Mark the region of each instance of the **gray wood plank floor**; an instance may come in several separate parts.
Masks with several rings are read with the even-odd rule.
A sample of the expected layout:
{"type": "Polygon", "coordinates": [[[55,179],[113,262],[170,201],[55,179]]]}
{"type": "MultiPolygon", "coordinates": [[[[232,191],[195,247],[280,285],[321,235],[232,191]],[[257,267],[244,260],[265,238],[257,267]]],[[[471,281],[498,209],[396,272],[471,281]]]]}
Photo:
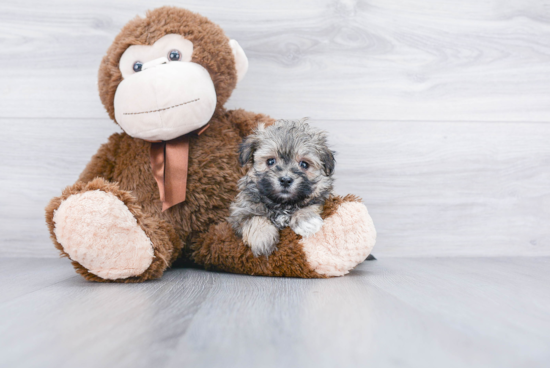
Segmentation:
{"type": "Polygon", "coordinates": [[[68,260],[0,258],[0,367],[11,367],[305,367],[549,367],[550,358],[550,258],[385,258],[361,264],[346,277],[324,280],[267,278],[227,274],[190,269],[173,269],[162,280],[136,285],[99,284],[86,282],[72,272],[68,260]]]}

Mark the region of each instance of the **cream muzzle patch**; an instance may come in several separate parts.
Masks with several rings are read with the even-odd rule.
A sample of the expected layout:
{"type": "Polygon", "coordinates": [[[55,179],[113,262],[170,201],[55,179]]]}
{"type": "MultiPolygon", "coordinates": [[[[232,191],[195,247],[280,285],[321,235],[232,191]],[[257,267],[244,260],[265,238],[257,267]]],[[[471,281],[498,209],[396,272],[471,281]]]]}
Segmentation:
{"type": "Polygon", "coordinates": [[[137,45],[129,47],[122,56],[119,65],[124,80],[119,84],[114,98],[115,119],[125,132],[133,137],[151,141],[170,140],[203,127],[211,118],[215,110],[217,98],[213,82],[207,70],[199,64],[191,62],[193,44],[182,36],[170,34],[163,37],[151,46],[137,45]],[[169,56],[178,56],[178,60],[169,60],[169,56]],[[140,71],[134,71],[137,62],[140,71]]]}

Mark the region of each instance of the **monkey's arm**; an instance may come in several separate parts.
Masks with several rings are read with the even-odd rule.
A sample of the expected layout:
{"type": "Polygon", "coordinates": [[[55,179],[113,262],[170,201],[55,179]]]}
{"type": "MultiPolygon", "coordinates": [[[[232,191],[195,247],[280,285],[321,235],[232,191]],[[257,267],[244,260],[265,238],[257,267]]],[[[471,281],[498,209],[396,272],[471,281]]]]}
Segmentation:
{"type": "Polygon", "coordinates": [[[239,133],[243,138],[251,134],[254,129],[261,123],[263,123],[267,126],[273,124],[276,120],[264,114],[258,114],[251,112],[246,111],[242,109],[236,109],[227,111],[227,117],[235,126],[239,131],[239,133]]]}
{"type": "Polygon", "coordinates": [[[120,144],[121,134],[115,133],[109,137],[108,142],[103,144],[89,162],[84,170],[80,175],[78,181],[80,182],[87,183],[98,177],[104,178],[108,181],[112,181],[115,165],[115,159],[120,144]]]}

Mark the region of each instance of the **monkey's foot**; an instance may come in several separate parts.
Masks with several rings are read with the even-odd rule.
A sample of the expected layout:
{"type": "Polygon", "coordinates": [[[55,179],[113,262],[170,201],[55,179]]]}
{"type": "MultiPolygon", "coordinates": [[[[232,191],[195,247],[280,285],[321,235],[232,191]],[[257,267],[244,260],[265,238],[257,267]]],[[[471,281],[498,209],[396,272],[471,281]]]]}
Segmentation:
{"type": "Polygon", "coordinates": [[[53,220],[55,224],[54,232],[58,242],[62,245],[64,252],[68,254],[71,260],[76,261],[91,273],[107,280],[123,279],[134,276],[140,275],[148,269],[152,262],[154,257],[153,245],[128,208],[121,200],[111,193],[98,190],[92,190],[70,196],[64,200],[54,213],[53,220]]]}
{"type": "Polygon", "coordinates": [[[366,207],[353,196],[341,198],[325,205],[325,213],[332,212],[324,219],[324,223],[320,231],[309,237],[301,240],[309,266],[319,274],[327,276],[341,276],[346,274],[357,265],[365,260],[374,246],[376,239],[376,230],[366,207]]]}

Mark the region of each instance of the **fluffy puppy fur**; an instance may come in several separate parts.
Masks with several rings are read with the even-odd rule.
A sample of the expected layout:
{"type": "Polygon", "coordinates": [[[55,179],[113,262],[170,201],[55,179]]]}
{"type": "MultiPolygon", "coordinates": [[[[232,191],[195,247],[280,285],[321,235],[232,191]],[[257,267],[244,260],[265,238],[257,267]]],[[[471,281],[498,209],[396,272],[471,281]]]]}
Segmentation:
{"type": "Polygon", "coordinates": [[[323,206],[333,189],[333,174],[335,165],[334,152],[328,148],[326,133],[307,124],[305,119],[292,121],[280,120],[268,127],[261,125],[240,145],[239,160],[242,166],[249,166],[248,173],[237,183],[240,191],[230,208],[231,214],[228,220],[235,231],[251,249],[255,256],[271,254],[279,240],[279,231],[289,225],[295,233],[305,237],[311,236],[321,229],[323,221],[320,215],[323,206]]]}

